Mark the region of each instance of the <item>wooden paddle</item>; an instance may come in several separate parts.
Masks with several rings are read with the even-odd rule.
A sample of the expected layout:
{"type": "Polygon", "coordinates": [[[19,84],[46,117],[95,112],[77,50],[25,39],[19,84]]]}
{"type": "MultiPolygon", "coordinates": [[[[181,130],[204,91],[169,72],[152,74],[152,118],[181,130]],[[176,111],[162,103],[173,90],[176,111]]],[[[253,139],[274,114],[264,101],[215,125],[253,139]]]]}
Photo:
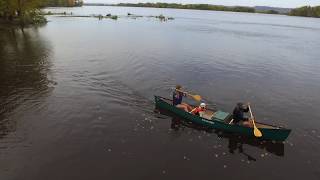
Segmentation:
{"type": "Polygon", "coordinates": [[[262,134],[260,130],[256,127],[253,114],[252,113],[250,105],[248,105],[249,110],[251,115],[251,119],[254,127],[254,135],[257,137],[262,137],[262,134]]]}
{"type": "Polygon", "coordinates": [[[193,99],[197,101],[201,101],[201,99],[202,99],[200,95],[194,95],[187,92],[185,92],[177,89],[175,90],[183,93],[184,93],[189,96],[193,98],[193,99]]]}

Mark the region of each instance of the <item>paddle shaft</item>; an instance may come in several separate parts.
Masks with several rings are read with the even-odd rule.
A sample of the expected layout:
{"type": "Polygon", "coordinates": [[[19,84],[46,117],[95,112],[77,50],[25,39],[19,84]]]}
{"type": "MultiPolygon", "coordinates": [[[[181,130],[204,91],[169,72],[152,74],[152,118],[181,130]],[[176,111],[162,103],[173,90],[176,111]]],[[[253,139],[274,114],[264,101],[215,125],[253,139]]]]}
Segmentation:
{"type": "Polygon", "coordinates": [[[251,117],[252,122],[254,127],[254,135],[257,137],[261,137],[262,135],[261,131],[256,127],[253,114],[251,108],[250,104],[249,106],[248,106],[251,117]]]}
{"type": "Polygon", "coordinates": [[[251,109],[250,105],[248,106],[250,114],[252,120],[254,120],[254,117],[252,112],[251,109]]]}
{"type": "Polygon", "coordinates": [[[253,122],[254,128],[256,128],[255,121],[254,123],[254,118],[250,105],[248,106],[251,118],[252,122],[253,122]]]}
{"type": "MultiPolygon", "coordinates": [[[[211,106],[209,105],[213,106],[214,109],[215,109],[216,105],[215,103],[211,103],[210,102],[210,101],[207,100],[202,98],[200,95],[194,95],[190,94],[187,92],[177,89],[174,89],[177,91],[185,94],[191,97],[195,100],[197,101],[206,100],[204,101],[209,102],[210,104],[207,103],[208,106],[211,106]]],[[[210,110],[209,108],[208,110],[210,110]]],[[[216,110],[214,110],[212,110],[214,111],[216,110]]]]}
{"type": "Polygon", "coordinates": [[[197,101],[200,101],[202,99],[200,95],[194,95],[187,92],[182,91],[178,89],[175,89],[176,91],[186,94],[186,95],[191,97],[197,101]]]}
{"type": "Polygon", "coordinates": [[[185,94],[192,97],[195,95],[190,94],[187,92],[177,89],[174,89],[177,91],[185,94]]]}

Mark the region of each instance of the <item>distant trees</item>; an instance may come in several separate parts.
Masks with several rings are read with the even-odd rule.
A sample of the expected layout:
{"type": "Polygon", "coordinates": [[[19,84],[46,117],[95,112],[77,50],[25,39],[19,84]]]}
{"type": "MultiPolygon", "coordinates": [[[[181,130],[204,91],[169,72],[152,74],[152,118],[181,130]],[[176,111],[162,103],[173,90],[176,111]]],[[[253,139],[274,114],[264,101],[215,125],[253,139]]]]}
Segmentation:
{"type": "Polygon", "coordinates": [[[312,17],[316,17],[320,18],[320,6],[310,7],[312,6],[303,6],[305,7],[296,8],[291,10],[289,14],[289,15],[293,16],[297,16],[312,17]]]}
{"type": "Polygon", "coordinates": [[[270,14],[279,14],[279,12],[275,10],[268,10],[263,13],[270,14]]]}
{"type": "Polygon", "coordinates": [[[205,10],[224,11],[243,12],[255,13],[255,9],[250,7],[245,7],[239,6],[231,7],[215,5],[205,4],[186,4],[186,5],[174,3],[139,3],[135,4],[131,3],[120,3],[116,5],[118,6],[122,6],[137,7],[147,7],[162,8],[166,8],[185,9],[192,9],[205,10]]]}
{"type": "Polygon", "coordinates": [[[256,13],[269,14],[280,14],[280,12],[275,10],[256,10],[256,13]]]}
{"type": "MultiPolygon", "coordinates": [[[[233,6],[209,5],[211,4],[188,4],[166,3],[120,3],[115,5],[116,6],[140,7],[166,8],[185,9],[192,9],[205,10],[222,11],[243,12],[254,13],[277,14],[287,14],[287,11],[286,13],[280,12],[277,10],[272,9],[270,10],[257,10],[253,7],[233,6]]],[[[303,6],[305,7],[296,8],[291,10],[287,15],[296,16],[315,17],[319,17],[320,19],[320,6],[310,7],[312,6],[303,6]]]]}
{"type": "Polygon", "coordinates": [[[43,6],[54,7],[68,7],[81,6],[83,5],[83,1],[81,0],[43,0],[43,6]]]}

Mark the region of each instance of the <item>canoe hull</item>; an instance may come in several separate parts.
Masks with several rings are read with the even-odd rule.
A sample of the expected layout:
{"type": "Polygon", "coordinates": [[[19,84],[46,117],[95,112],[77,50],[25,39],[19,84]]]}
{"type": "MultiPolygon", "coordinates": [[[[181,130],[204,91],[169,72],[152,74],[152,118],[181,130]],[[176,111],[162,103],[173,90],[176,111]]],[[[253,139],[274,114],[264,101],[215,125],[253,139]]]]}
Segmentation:
{"type": "MultiPolygon", "coordinates": [[[[155,96],[155,100],[156,108],[163,109],[173,113],[188,121],[208,128],[217,129],[229,132],[237,133],[243,135],[249,136],[250,137],[254,137],[253,128],[238,125],[230,124],[217,120],[213,118],[212,120],[208,120],[194,115],[184,111],[163,100],[163,98],[158,96],[155,96]]],[[[282,141],[286,140],[289,135],[291,131],[290,129],[287,129],[279,127],[276,127],[271,129],[267,128],[260,128],[258,129],[262,132],[263,136],[258,139],[271,140],[278,141],[282,141]]]]}

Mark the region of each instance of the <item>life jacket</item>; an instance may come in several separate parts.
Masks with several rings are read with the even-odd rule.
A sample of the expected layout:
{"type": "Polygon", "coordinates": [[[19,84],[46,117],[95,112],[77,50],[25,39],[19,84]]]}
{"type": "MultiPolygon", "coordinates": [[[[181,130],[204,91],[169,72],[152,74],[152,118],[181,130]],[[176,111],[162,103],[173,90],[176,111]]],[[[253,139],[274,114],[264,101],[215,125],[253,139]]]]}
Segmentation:
{"type": "Polygon", "coordinates": [[[201,113],[199,112],[203,112],[206,110],[201,108],[202,107],[196,107],[194,111],[192,112],[196,115],[199,115],[201,113]]]}

